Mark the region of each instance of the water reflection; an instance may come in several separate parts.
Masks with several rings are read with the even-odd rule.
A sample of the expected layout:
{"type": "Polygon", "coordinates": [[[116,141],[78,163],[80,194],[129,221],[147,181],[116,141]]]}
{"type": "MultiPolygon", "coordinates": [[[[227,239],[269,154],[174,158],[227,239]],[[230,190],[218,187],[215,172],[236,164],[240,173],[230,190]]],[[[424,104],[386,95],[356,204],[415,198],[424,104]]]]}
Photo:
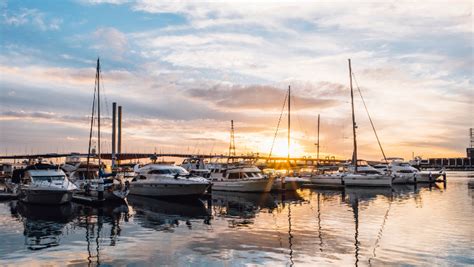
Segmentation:
{"type": "Polygon", "coordinates": [[[22,222],[23,222],[24,230],[23,234],[25,238],[25,244],[29,250],[39,250],[60,245],[60,237],[63,235],[63,228],[76,217],[76,213],[74,211],[74,206],[70,203],[65,205],[55,206],[44,206],[28,204],[16,201],[11,203],[11,210],[12,214],[19,214],[22,222]]]}
{"type": "Polygon", "coordinates": [[[71,264],[80,265],[151,265],[159,261],[162,265],[246,265],[250,264],[299,266],[303,265],[374,266],[401,264],[412,265],[433,265],[441,263],[447,265],[472,264],[474,260],[472,256],[473,202],[474,191],[467,186],[467,180],[450,181],[449,189],[442,183],[431,185],[397,185],[391,188],[347,188],[343,190],[309,189],[273,194],[214,192],[210,198],[179,201],[130,196],[127,205],[109,206],[97,208],[74,204],[53,207],[29,206],[15,201],[0,203],[0,239],[7,241],[0,245],[0,260],[7,264],[42,265],[46,264],[59,265],[71,264]]]}
{"type": "Polygon", "coordinates": [[[101,261],[102,239],[104,235],[103,230],[105,224],[110,224],[110,232],[108,236],[109,242],[109,246],[115,246],[117,242],[117,238],[121,235],[121,229],[120,224],[122,220],[126,223],[130,217],[128,205],[123,204],[116,204],[98,208],[81,205],[77,205],[77,210],[78,216],[74,223],[75,227],[85,228],[85,236],[87,255],[87,262],[89,266],[94,265],[100,265],[101,261]]]}
{"type": "Polygon", "coordinates": [[[211,214],[202,201],[198,199],[178,200],[168,200],[158,199],[136,196],[130,196],[128,199],[129,204],[132,206],[135,212],[134,218],[142,227],[154,229],[160,231],[165,231],[172,232],[175,227],[179,226],[180,221],[184,221],[187,227],[190,229],[192,228],[192,220],[197,219],[201,219],[206,224],[210,224],[211,214]]]}

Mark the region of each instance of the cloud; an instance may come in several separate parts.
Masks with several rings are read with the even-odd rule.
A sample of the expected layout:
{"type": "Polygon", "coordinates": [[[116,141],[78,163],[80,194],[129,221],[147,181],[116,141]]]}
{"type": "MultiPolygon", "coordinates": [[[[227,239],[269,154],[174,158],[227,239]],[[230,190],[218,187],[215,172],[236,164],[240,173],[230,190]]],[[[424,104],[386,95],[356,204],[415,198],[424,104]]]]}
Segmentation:
{"type": "Polygon", "coordinates": [[[15,26],[19,26],[23,25],[30,24],[34,26],[43,31],[54,30],[59,30],[61,25],[63,21],[61,18],[57,18],[47,19],[46,14],[36,9],[21,8],[18,12],[9,12],[7,9],[3,14],[3,23],[7,25],[15,26]]]}
{"type": "MultiPolygon", "coordinates": [[[[394,156],[408,156],[413,148],[425,156],[436,155],[438,150],[451,155],[464,154],[465,129],[472,126],[473,103],[472,98],[472,2],[394,2],[376,1],[361,3],[323,2],[286,2],[251,3],[238,1],[228,2],[148,1],[93,0],[80,7],[93,13],[99,4],[124,4],[119,8],[110,8],[110,12],[130,10],[130,20],[102,22],[87,16],[87,25],[74,24],[74,32],[58,32],[57,51],[45,51],[43,47],[33,43],[23,43],[7,35],[0,58],[1,127],[11,133],[16,129],[33,130],[23,123],[36,123],[39,132],[46,133],[48,127],[65,125],[73,130],[63,130],[59,139],[64,140],[65,136],[82,139],[70,131],[78,130],[87,131],[87,123],[81,122],[89,113],[95,73],[95,56],[99,53],[103,64],[104,102],[117,102],[124,107],[128,149],[145,150],[155,146],[177,151],[198,146],[203,150],[225,151],[228,144],[229,119],[235,120],[239,151],[256,150],[267,153],[278,120],[287,86],[292,85],[292,137],[309,153],[314,153],[315,118],[318,113],[322,116],[325,153],[346,157],[351,154],[350,101],[347,59],[351,58],[354,73],[387,153],[394,156]],[[147,17],[146,25],[133,23],[134,18],[147,17]],[[439,136],[453,136],[446,142],[439,140],[439,136]]],[[[50,19],[50,13],[39,16],[30,8],[14,13],[7,11],[2,21],[20,34],[24,34],[22,25],[32,25],[38,29],[54,29],[64,24],[50,19]]],[[[380,159],[380,154],[360,99],[356,92],[356,111],[361,157],[380,159]]],[[[286,135],[285,129],[280,129],[280,135],[286,135]]],[[[71,25],[71,21],[65,21],[64,27],[71,25]]],[[[44,143],[52,139],[45,136],[44,143]]],[[[39,37],[47,35],[39,31],[39,37]]]]}
{"type": "Polygon", "coordinates": [[[99,51],[100,54],[107,57],[111,57],[116,60],[122,60],[125,53],[128,51],[129,47],[128,40],[125,34],[115,28],[111,27],[101,27],[94,32],[92,36],[92,41],[93,43],[91,47],[93,49],[99,51]]]}
{"type": "MultiPolygon", "coordinates": [[[[217,86],[207,89],[193,89],[187,90],[188,94],[193,97],[204,100],[221,108],[232,110],[245,109],[264,110],[268,109],[273,110],[280,110],[287,91],[269,86],[253,85],[255,86],[217,86]]],[[[298,104],[293,107],[296,110],[306,109],[323,108],[333,106],[338,103],[332,99],[325,99],[299,96],[294,94],[291,101],[298,104]]]]}

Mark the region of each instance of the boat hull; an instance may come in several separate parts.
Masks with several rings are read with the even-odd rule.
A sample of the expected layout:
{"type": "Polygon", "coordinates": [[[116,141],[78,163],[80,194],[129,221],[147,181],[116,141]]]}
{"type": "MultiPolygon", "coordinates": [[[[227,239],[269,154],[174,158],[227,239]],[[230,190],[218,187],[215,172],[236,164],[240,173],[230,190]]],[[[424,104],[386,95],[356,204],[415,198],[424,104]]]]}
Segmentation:
{"type": "Polygon", "coordinates": [[[392,184],[401,184],[414,183],[414,175],[412,174],[397,174],[393,177],[392,184]]]}
{"type": "Polygon", "coordinates": [[[276,178],[273,183],[272,185],[272,189],[270,190],[277,190],[294,191],[300,188],[304,183],[308,183],[309,181],[310,180],[298,177],[285,177],[284,182],[283,184],[281,178],[276,178]]]}
{"type": "Polygon", "coordinates": [[[135,195],[153,197],[187,196],[199,196],[204,194],[209,186],[209,184],[200,183],[192,184],[169,184],[147,183],[143,183],[137,184],[132,182],[129,189],[131,195],[135,195]]]}
{"type": "Polygon", "coordinates": [[[314,175],[316,176],[312,176],[310,179],[311,184],[319,186],[330,187],[339,187],[344,186],[341,176],[329,175],[314,175]]]}
{"type": "Polygon", "coordinates": [[[392,178],[391,176],[381,175],[376,175],[378,174],[372,175],[371,175],[349,174],[343,177],[344,182],[345,186],[349,186],[380,187],[391,187],[392,185],[392,178]]]}
{"type": "Polygon", "coordinates": [[[55,205],[67,203],[71,201],[73,192],[71,191],[62,190],[30,189],[22,189],[19,198],[23,202],[32,204],[36,204],[55,205]]]}
{"type": "Polygon", "coordinates": [[[240,180],[232,181],[228,180],[218,181],[213,181],[213,185],[212,190],[219,191],[243,192],[270,192],[272,188],[273,182],[271,179],[254,179],[250,180],[240,180]]]}

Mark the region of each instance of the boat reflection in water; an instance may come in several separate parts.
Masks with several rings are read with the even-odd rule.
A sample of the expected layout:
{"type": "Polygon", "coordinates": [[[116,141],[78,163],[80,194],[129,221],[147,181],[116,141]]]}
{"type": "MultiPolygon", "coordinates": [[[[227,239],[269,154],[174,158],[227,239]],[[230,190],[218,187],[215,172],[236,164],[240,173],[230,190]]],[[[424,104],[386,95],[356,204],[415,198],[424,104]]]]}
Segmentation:
{"type": "Polygon", "coordinates": [[[63,205],[47,206],[29,204],[15,201],[16,202],[12,202],[11,208],[12,214],[17,212],[20,217],[24,227],[25,244],[29,250],[39,250],[51,247],[58,246],[65,227],[70,222],[77,216],[74,210],[75,206],[73,204],[69,203],[63,205]]]}
{"type": "Polygon", "coordinates": [[[135,212],[134,218],[142,227],[154,229],[160,231],[170,231],[179,225],[180,221],[184,221],[188,227],[192,227],[192,223],[191,220],[202,219],[206,225],[210,223],[211,214],[202,201],[198,199],[188,199],[179,201],[167,199],[157,199],[133,195],[128,197],[128,202],[135,212]]]}
{"type": "MultiPolygon", "coordinates": [[[[94,265],[101,265],[101,250],[105,249],[106,246],[115,246],[117,242],[118,238],[121,234],[121,229],[120,224],[123,220],[126,223],[130,217],[129,212],[129,208],[126,204],[116,204],[98,208],[82,205],[77,205],[77,212],[78,216],[74,222],[74,226],[85,229],[85,236],[87,255],[86,261],[89,266],[94,265]],[[109,224],[110,226],[110,233],[103,232],[109,224]],[[105,243],[103,241],[104,237],[108,237],[109,242],[105,243]]],[[[84,259],[81,259],[74,262],[74,264],[85,264],[84,259]]]]}
{"type": "Polygon", "coordinates": [[[73,203],[64,206],[48,207],[26,205],[17,201],[0,202],[0,215],[11,214],[11,216],[2,216],[0,233],[0,260],[7,265],[130,265],[148,266],[156,264],[177,266],[186,265],[255,265],[335,266],[432,265],[468,265],[472,262],[470,240],[473,190],[466,190],[467,179],[451,179],[448,190],[445,184],[397,185],[387,188],[300,189],[292,192],[264,193],[212,192],[212,196],[201,199],[175,201],[167,199],[157,199],[139,196],[129,196],[129,205],[109,206],[95,208],[73,203]],[[451,240],[448,245],[443,240],[451,240]]]}

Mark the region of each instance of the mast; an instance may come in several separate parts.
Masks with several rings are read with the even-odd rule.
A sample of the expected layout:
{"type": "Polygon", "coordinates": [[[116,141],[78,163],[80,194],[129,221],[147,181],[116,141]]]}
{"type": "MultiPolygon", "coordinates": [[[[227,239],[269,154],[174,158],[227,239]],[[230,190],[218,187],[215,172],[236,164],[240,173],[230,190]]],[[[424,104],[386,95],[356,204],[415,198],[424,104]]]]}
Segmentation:
{"type": "MultiPolygon", "coordinates": [[[[291,96],[291,88],[292,87],[288,86],[288,141],[287,139],[288,145],[288,155],[287,157],[289,168],[291,167],[290,160],[290,149],[291,151],[290,145],[290,141],[291,123],[291,100],[290,102],[291,96]]],[[[289,169],[288,172],[289,174],[289,169]]]]}
{"type": "Polygon", "coordinates": [[[320,114],[318,114],[318,118],[317,133],[317,163],[319,166],[319,159],[320,143],[320,114]]]}
{"type": "Polygon", "coordinates": [[[354,165],[355,171],[356,173],[357,171],[357,149],[356,132],[356,128],[357,128],[355,120],[354,103],[353,91],[352,78],[351,59],[348,59],[349,71],[350,80],[351,98],[352,118],[353,138],[353,151],[352,164],[354,165]]]}
{"type": "Polygon", "coordinates": [[[101,165],[101,141],[100,136],[101,138],[100,127],[100,60],[98,57],[97,62],[97,74],[96,72],[97,78],[96,76],[97,82],[97,98],[98,118],[98,153],[99,169],[100,171],[101,165]]]}
{"type": "MultiPolygon", "coordinates": [[[[91,116],[90,131],[88,148],[87,163],[87,171],[86,178],[89,179],[89,167],[91,151],[92,141],[93,127],[95,108],[95,100],[97,85],[97,79],[95,81],[94,93],[93,98],[93,102],[91,116]]],[[[96,76],[97,77],[97,73],[96,76]]]]}

